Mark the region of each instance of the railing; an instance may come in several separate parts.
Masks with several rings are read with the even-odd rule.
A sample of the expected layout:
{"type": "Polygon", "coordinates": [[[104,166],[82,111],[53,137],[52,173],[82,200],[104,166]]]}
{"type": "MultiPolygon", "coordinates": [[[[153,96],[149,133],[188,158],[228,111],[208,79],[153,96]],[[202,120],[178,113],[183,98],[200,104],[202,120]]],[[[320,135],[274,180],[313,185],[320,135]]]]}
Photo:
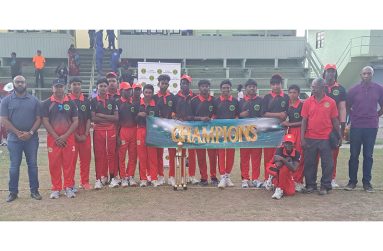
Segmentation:
{"type": "Polygon", "coordinates": [[[310,77],[313,78],[320,77],[322,74],[324,66],[320,59],[313,49],[309,43],[306,43],[306,58],[308,62],[308,67],[312,69],[313,76],[311,73],[310,77]]]}
{"type": "Polygon", "coordinates": [[[95,64],[96,51],[94,48],[93,50],[92,66],[91,69],[91,75],[89,83],[89,89],[88,94],[90,98],[92,95],[93,88],[94,84],[94,80],[95,64]]]}

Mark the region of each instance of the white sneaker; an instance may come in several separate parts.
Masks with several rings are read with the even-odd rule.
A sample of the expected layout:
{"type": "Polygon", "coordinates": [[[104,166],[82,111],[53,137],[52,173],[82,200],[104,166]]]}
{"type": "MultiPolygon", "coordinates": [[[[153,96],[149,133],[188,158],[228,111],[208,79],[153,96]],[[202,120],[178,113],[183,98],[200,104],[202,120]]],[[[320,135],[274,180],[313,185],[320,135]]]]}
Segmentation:
{"type": "Polygon", "coordinates": [[[50,195],[50,199],[58,199],[60,195],[60,191],[52,191],[50,195]]]}
{"type": "Polygon", "coordinates": [[[241,187],[244,188],[249,188],[248,180],[244,179],[246,180],[242,180],[242,182],[241,187]]]}
{"type": "Polygon", "coordinates": [[[300,183],[296,182],[295,183],[295,191],[298,192],[302,192],[304,188],[304,185],[300,183]]]}
{"type": "Polygon", "coordinates": [[[128,178],[126,178],[122,180],[121,185],[123,187],[128,187],[129,186],[129,182],[128,178]]]}
{"type": "Polygon", "coordinates": [[[267,190],[270,191],[273,187],[272,181],[273,177],[274,176],[269,175],[269,178],[263,183],[263,187],[267,190]]]}
{"type": "Polygon", "coordinates": [[[151,182],[153,187],[158,187],[159,186],[159,182],[156,180],[154,180],[151,182]]]}
{"type": "Polygon", "coordinates": [[[128,181],[130,186],[132,187],[136,187],[137,185],[137,184],[132,176],[128,178],[130,179],[128,181]]]}
{"type": "Polygon", "coordinates": [[[94,187],[94,189],[98,190],[102,188],[103,186],[103,185],[100,179],[99,179],[97,180],[96,181],[94,187]]]}
{"type": "Polygon", "coordinates": [[[147,177],[147,181],[150,182],[152,181],[150,180],[152,180],[150,175],[148,176],[147,177]]]}
{"type": "Polygon", "coordinates": [[[164,176],[158,176],[158,184],[160,185],[164,185],[165,184],[165,180],[164,176]]]}
{"type": "Polygon", "coordinates": [[[282,198],[283,196],[283,190],[281,188],[277,187],[275,190],[274,194],[272,196],[273,199],[278,199],[278,200],[282,198]]]}
{"type": "Polygon", "coordinates": [[[145,180],[141,180],[140,183],[140,187],[147,187],[147,181],[145,180]]]}
{"type": "Polygon", "coordinates": [[[258,180],[253,180],[252,183],[254,187],[258,188],[262,187],[263,183],[262,181],[258,180]]]}
{"type": "Polygon", "coordinates": [[[339,186],[336,182],[335,179],[332,179],[332,180],[331,184],[332,188],[339,188],[339,186]]]}
{"type": "Polygon", "coordinates": [[[101,178],[101,182],[104,187],[107,183],[108,179],[108,177],[102,176],[101,178]]]}
{"type": "Polygon", "coordinates": [[[224,176],[222,176],[220,181],[217,187],[222,189],[225,188],[227,183],[226,182],[226,177],[224,176]]]}
{"type": "Polygon", "coordinates": [[[199,184],[200,180],[196,179],[194,176],[190,176],[192,177],[189,177],[188,182],[192,184],[192,185],[196,185],[199,184]]]}
{"type": "Polygon", "coordinates": [[[119,186],[119,184],[118,179],[114,178],[113,177],[109,185],[110,188],[115,188],[119,186]]]}
{"type": "Polygon", "coordinates": [[[176,185],[175,178],[173,177],[169,177],[168,180],[168,185],[175,187],[174,186],[176,185]]]}
{"type": "Polygon", "coordinates": [[[65,195],[69,198],[75,198],[76,197],[75,193],[72,188],[66,188],[65,193],[65,195]]]}
{"type": "Polygon", "coordinates": [[[226,179],[226,186],[229,187],[234,187],[234,185],[230,178],[227,176],[226,179]]]}

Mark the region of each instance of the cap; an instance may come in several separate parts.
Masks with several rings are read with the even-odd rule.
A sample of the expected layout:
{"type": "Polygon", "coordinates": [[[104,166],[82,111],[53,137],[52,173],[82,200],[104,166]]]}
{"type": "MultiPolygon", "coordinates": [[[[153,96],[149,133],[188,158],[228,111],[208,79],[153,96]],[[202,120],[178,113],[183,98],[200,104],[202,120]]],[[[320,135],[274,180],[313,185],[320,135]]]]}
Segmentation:
{"type": "Polygon", "coordinates": [[[188,75],[185,74],[181,76],[181,80],[184,79],[186,79],[190,84],[192,82],[192,78],[188,75]]]}
{"type": "Polygon", "coordinates": [[[114,77],[117,78],[117,74],[114,72],[109,72],[106,74],[106,78],[114,77]]]}
{"type": "Polygon", "coordinates": [[[72,77],[69,82],[70,84],[75,82],[79,82],[82,83],[82,80],[78,77],[72,77]]]}
{"type": "Polygon", "coordinates": [[[13,84],[14,83],[11,82],[7,83],[5,86],[4,84],[3,90],[7,92],[9,92],[13,90],[14,88],[13,84]]]}
{"type": "Polygon", "coordinates": [[[325,71],[329,69],[332,69],[337,70],[336,65],[334,64],[327,64],[324,69],[325,71]]]}
{"type": "Polygon", "coordinates": [[[132,87],[133,89],[138,88],[142,89],[142,85],[139,83],[133,83],[132,87]]]}
{"type": "Polygon", "coordinates": [[[53,80],[52,84],[53,86],[60,85],[65,85],[65,82],[61,79],[57,79],[53,80]]]}
{"type": "Polygon", "coordinates": [[[283,142],[288,142],[295,143],[295,136],[292,134],[286,134],[283,139],[283,142]]]}
{"type": "Polygon", "coordinates": [[[121,82],[119,88],[121,89],[119,90],[126,89],[131,89],[132,88],[130,84],[127,82],[121,82]]]}

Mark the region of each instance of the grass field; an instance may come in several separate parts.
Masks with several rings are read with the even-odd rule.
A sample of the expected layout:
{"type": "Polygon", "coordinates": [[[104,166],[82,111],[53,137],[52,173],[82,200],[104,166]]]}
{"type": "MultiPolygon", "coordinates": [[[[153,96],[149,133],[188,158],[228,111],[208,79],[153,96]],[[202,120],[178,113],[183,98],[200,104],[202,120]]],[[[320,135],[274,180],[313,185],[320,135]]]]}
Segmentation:
{"type": "MultiPolygon", "coordinates": [[[[371,194],[365,193],[358,183],[358,191],[348,192],[338,188],[326,196],[300,194],[290,197],[285,197],[279,201],[271,199],[272,192],[259,189],[240,189],[239,151],[236,152],[235,166],[232,173],[232,179],[236,186],[222,190],[212,187],[189,186],[187,191],[174,191],[170,186],[139,188],[106,188],[99,191],[79,191],[76,198],[69,199],[62,195],[58,200],[49,200],[50,188],[50,178],[48,169],[46,148],[41,146],[39,150],[39,171],[40,191],[43,197],[43,201],[36,201],[30,198],[27,172],[24,159],[22,165],[19,186],[20,190],[18,199],[11,203],[6,203],[5,200],[8,194],[8,152],[6,147],[0,147],[0,209],[0,221],[11,220],[50,221],[73,220],[77,221],[98,220],[106,221],[129,220],[161,221],[198,220],[208,221],[221,220],[255,221],[262,220],[316,221],[325,220],[383,220],[383,192],[381,163],[383,162],[383,149],[376,149],[374,156],[373,178],[372,183],[377,192],[371,194]]],[[[339,161],[337,180],[341,186],[347,185],[348,178],[347,163],[349,155],[349,149],[341,149],[339,161]]],[[[94,164],[91,163],[91,183],[94,184],[94,164]]],[[[76,184],[79,180],[77,168],[76,173],[76,184]]],[[[358,177],[361,181],[361,169],[358,177]]]]}

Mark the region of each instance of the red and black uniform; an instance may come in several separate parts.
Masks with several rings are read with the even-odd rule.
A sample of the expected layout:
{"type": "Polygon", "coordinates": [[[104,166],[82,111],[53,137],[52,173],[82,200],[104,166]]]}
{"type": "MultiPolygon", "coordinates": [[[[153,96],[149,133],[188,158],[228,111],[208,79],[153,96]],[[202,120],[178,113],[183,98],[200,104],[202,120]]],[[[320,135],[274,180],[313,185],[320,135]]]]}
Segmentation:
{"type": "MultiPolygon", "coordinates": [[[[283,165],[279,170],[273,179],[273,183],[275,187],[278,187],[282,189],[284,195],[294,195],[295,193],[295,186],[293,177],[293,173],[287,166],[283,165]]],[[[300,162],[300,152],[294,148],[290,154],[289,155],[284,147],[280,147],[276,149],[275,154],[287,159],[290,162],[300,162]]]]}
{"type": "MultiPolygon", "coordinates": [[[[207,117],[212,118],[214,113],[214,106],[213,102],[214,100],[213,96],[209,96],[207,99],[199,94],[191,100],[191,108],[193,117],[207,117]]],[[[198,163],[200,171],[201,179],[207,181],[208,177],[207,170],[206,153],[206,149],[196,149],[196,153],[198,158],[198,163]]],[[[217,154],[217,149],[207,149],[208,155],[209,156],[210,174],[211,179],[216,179],[217,154]]]]}
{"type": "MultiPolygon", "coordinates": [[[[114,122],[103,123],[95,122],[94,126],[93,141],[94,152],[95,160],[96,178],[98,181],[102,177],[108,177],[108,170],[112,177],[117,176],[117,165],[115,164],[116,146],[116,126],[114,122]]],[[[114,115],[115,111],[119,111],[114,100],[109,98],[103,99],[99,96],[97,96],[91,100],[91,112],[97,113],[101,113],[107,115],[114,115]]]]}
{"type": "MultiPolygon", "coordinates": [[[[288,129],[288,134],[293,134],[295,138],[295,148],[301,153],[299,166],[298,166],[297,170],[293,173],[294,181],[299,183],[303,183],[303,179],[304,175],[303,173],[304,169],[304,160],[303,153],[301,145],[301,126],[299,125],[300,126],[295,126],[291,127],[291,125],[288,129]]],[[[302,112],[303,103],[298,99],[295,103],[291,103],[291,101],[289,101],[289,105],[287,113],[289,122],[292,123],[300,122],[302,121],[301,110],[302,112]]]]}
{"type": "MultiPolygon", "coordinates": [[[[89,174],[91,158],[91,139],[89,133],[86,136],[86,140],[82,142],[75,141],[75,155],[73,159],[73,169],[75,172],[77,160],[78,155],[80,159],[80,184],[89,184],[89,174]]],[[[78,99],[74,94],[68,94],[68,98],[76,104],[78,112],[78,126],[75,132],[78,135],[86,135],[86,128],[87,123],[91,118],[90,105],[90,101],[83,96],[85,95],[81,94],[78,99]]]]}
{"type": "MultiPolygon", "coordinates": [[[[335,84],[331,86],[326,86],[325,91],[326,95],[333,99],[336,103],[337,107],[341,101],[346,101],[346,92],[345,88],[341,85],[339,83],[335,82],[335,84]]],[[[335,179],[336,175],[337,157],[338,159],[339,152],[339,148],[337,148],[332,150],[332,154],[334,166],[332,178],[335,179]]]]}
{"type": "Polygon", "coordinates": [[[139,108],[138,104],[133,104],[131,98],[127,99],[121,97],[117,102],[118,109],[119,113],[119,135],[121,143],[118,150],[119,154],[119,162],[120,178],[124,179],[127,177],[134,176],[136,166],[137,162],[137,124],[136,119],[139,108]],[[126,156],[128,150],[128,165],[125,164],[126,156]]]}
{"type": "MultiPolygon", "coordinates": [[[[250,180],[249,172],[250,162],[251,158],[252,170],[252,180],[258,180],[260,173],[260,166],[262,154],[262,148],[240,148],[240,164],[242,180],[250,180]]],[[[239,102],[240,113],[245,111],[249,111],[249,116],[245,118],[257,118],[262,117],[262,99],[258,96],[251,97],[247,95],[239,102]]]]}
{"type": "MultiPolygon", "coordinates": [[[[73,160],[75,152],[75,143],[74,134],[72,134],[67,138],[65,147],[60,147],[56,145],[55,138],[48,133],[47,138],[48,155],[50,175],[51,175],[52,191],[60,191],[67,188],[73,188],[74,184],[74,171],[73,160]],[[64,179],[64,185],[62,182],[62,175],[64,179]]],[[[73,123],[73,118],[78,117],[77,107],[74,102],[69,100],[66,95],[62,101],[56,99],[54,96],[52,96],[42,103],[42,117],[46,117],[57,135],[61,136],[67,132],[73,123]]]]}
{"type": "MultiPolygon", "coordinates": [[[[158,173],[157,148],[153,147],[146,146],[146,117],[137,116],[137,149],[139,164],[139,168],[140,180],[147,180],[147,176],[150,175],[152,180],[157,180],[158,173]]],[[[153,98],[148,105],[145,104],[144,99],[141,99],[139,108],[139,112],[145,112],[148,116],[152,116],[159,117],[159,110],[153,98]]]]}
{"type": "MultiPolygon", "coordinates": [[[[276,94],[272,92],[264,96],[263,101],[262,108],[263,106],[263,115],[267,112],[274,113],[287,112],[289,101],[289,96],[282,91],[278,94],[276,94]]],[[[266,171],[266,167],[266,166],[273,158],[275,152],[275,148],[263,148],[264,150],[264,167],[266,171]]],[[[266,175],[265,171],[265,179],[267,179],[266,175]]]]}
{"type": "MultiPolygon", "coordinates": [[[[163,118],[172,119],[172,118],[175,114],[176,101],[175,95],[174,95],[168,91],[167,90],[166,94],[161,94],[163,93],[159,92],[153,97],[158,107],[159,111],[159,117],[163,118]]],[[[160,176],[164,176],[163,157],[163,148],[157,148],[158,170],[158,175],[160,176]]],[[[176,149],[174,148],[168,148],[169,154],[169,173],[172,169],[174,174],[175,166],[175,161],[176,149]]],[[[171,177],[170,173],[169,177],[171,177]]]]}
{"type": "MultiPolygon", "coordinates": [[[[237,99],[233,98],[233,96],[225,97],[221,96],[214,100],[213,104],[215,113],[213,118],[220,119],[231,119],[238,118],[239,114],[239,104],[237,99]]],[[[235,149],[218,149],[218,163],[219,171],[221,176],[231,173],[233,167],[234,161],[235,149]]]]}
{"type": "MultiPolygon", "coordinates": [[[[110,173],[110,177],[112,178],[113,177],[118,175],[116,174],[120,174],[121,177],[121,171],[119,165],[119,147],[117,144],[117,140],[116,142],[116,151],[114,157],[115,155],[115,166],[114,170],[116,170],[115,174],[110,173]]],[[[108,98],[113,99],[116,105],[121,96],[119,90],[117,90],[117,92],[113,94],[112,94],[108,92],[107,94],[108,98]]],[[[118,121],[116,124],[116,130],[117,136],[119,132],[117,130],[119,129],[118,125],[118,121]]]]}

